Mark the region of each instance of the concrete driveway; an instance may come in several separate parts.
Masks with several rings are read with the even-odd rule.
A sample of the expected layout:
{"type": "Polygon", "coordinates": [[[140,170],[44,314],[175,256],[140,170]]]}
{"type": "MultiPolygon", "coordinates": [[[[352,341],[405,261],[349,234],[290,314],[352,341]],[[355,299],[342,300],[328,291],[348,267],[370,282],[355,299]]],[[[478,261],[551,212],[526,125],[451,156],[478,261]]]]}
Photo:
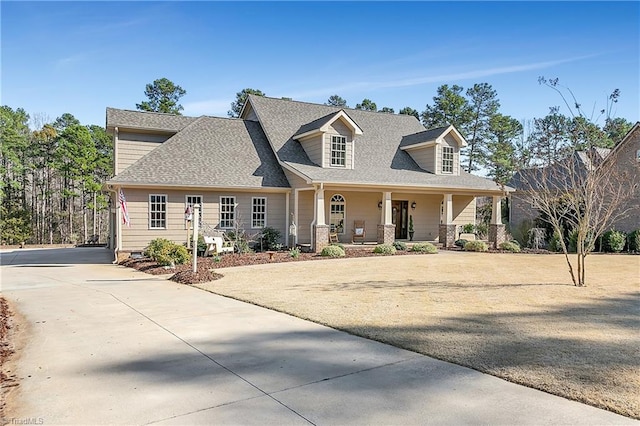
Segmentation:
{"type": "Polygon", "coordinates": [[[0,254],[2,293],[25,318],[26,345],[10,368],[20,376],[19,391],[9,399],[8,424],[31,419],[46,424],[494,424],[639,424],[625,417],[491,377],[469,369],[354,336],[299,319],[110,264],[113,255],[104,249],[9,250],[0,254]]]}

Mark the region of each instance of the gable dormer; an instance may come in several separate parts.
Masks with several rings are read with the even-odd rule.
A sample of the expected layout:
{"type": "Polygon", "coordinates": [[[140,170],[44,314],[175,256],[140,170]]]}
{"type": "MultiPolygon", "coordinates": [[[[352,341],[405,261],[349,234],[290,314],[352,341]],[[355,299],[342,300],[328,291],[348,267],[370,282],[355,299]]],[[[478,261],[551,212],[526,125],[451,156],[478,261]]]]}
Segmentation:
{"type": "Polygon", "coordinates": [[[343,109],[318,119],[301,127],[292,138],[300,143],[310,160],[319,166],[325,168],[335,168],[354,169],[354,140],[356,136],[363,134],[362,130],[349,116],[343,109]]]}
{"type": "Polygon", "coordinates": [[[460,150],[467,145],[466,141],[453,125],[448,126],[417,133],[403,137],[400,147],[403,151],[407,152],[420,167],[425,170],[435,174],[450,175],[460,175],[460,150]]]}

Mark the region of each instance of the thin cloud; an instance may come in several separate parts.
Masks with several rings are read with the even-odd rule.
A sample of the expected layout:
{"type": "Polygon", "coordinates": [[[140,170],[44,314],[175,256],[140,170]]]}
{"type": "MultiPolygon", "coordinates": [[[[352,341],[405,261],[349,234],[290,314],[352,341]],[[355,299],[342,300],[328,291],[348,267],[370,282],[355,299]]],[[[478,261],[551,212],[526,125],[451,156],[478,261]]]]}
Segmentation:
{"type": "Polygon", "coordinates": [[[80,53],[72,55],[54,61],[54,69],[58,70],[67,69],[72,66],[85,60],[87,56],[85,53],[80,53]]]}
{"type": "Polygon", "coordinates": [[[512,73],[529,71],[549,68],[558,65],[598,56],[594,54],[558,60],[533,63],[474,70],[470,71],[412,78],[396,79],[384,81],[363,81],[350,83],[338,86],[308,90],[290,95],[294,98],[302,99],[309,98],[335,93],[345,93],[356,91],[417,86],[432,83],[445,83],[462,80],[474,79],[512,73]]]}

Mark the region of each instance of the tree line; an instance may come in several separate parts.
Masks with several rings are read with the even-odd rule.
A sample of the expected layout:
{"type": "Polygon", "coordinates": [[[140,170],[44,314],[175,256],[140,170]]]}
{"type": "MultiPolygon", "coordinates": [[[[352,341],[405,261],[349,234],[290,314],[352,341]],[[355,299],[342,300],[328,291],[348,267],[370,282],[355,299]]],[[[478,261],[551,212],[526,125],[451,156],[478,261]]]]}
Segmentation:
{"type": "Polygon", "coordinates": [[[72,114],[66,113],[52,121],[41,115],[30,117],[24,109],[1,106],[0,111],[0,237],[3,243],[14,244],[25,242],[43,244],[88,242],[92,235],[106,234],[108,196],[100,190],[103,183],[112,173],[112,140],[101,125],[83,125],[72,114]]]}
{"type": "MultiPolygon", "coordinates": [[[[51,121],[40,115],[30,116],[21,108],[2,106],[0,113],[1,156],[0,161],[0,238],[3,243],[76,243],[89,241],[94,234],[105,239],[109,196],[101,191],[101,184],[113,174],[113,141],[102,126],[81,124],[72,114],[66,113],[51,121]]],[[[431,103],[421,112],[409,106],[400,109],[398,113],[418,118],[427,129],[452,125],[465,137],[469,145],[462,151],[464,169],[469,172],[483,170],[500,185],[506,184],[516,171],[533,166],[550,164],[581,147],[613,147],[631,129],[632,123],[623,118],[611,118],[611,109],[621,94],[615,90],[598,117],[587,117],[583,114],[565,116],[558,107],[552,107],[546,116],[529,120],[519,120],[500,112],[501,105],[496,91],[489,83],[477,83],[465,90],[462,86],[445,84],[438,87],[431,103]],[[604,125],[596,124],[604,119],[604,125]]],[[[184,109],[179,100],[187,91],[164,77],[146,85],[144,93],[147,99],[136,105],[137,110],[179,114],[184,109]]],[[[239,117],[248,95],[267,96],[262,90],[246,88],[237,93],[228,113],[228,117],[239,117]]],[[[379,108],[371,99],[366,98],[355,105],[354,109],[394,114],[395,110],[390,107],[379,108]]],[[[325,105],[348,108],[347,100],[338,95],[331,95],[325,105]]]]}

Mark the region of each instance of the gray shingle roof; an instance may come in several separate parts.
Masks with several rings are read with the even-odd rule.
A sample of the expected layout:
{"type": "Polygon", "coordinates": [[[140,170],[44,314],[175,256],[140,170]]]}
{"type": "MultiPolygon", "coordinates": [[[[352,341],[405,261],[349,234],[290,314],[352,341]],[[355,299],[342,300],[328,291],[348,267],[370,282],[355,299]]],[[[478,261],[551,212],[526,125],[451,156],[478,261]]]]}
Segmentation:
{"type": "Polygon", "coordinates": [[[194,118],[191,124],[133,164],[108,182],[112,184],[142,184],[211,187],[265,187],[288,188],[289,184],[269,145],[259,123],[244,120],[208,117],[194,118]]]}
{"type": "Polygon", "coordinates": [[[117,127],[136,129],[147,129],[163,131],[174,133],[180,131],[188,125],[194,122],[198,118],[171,114],[151,112],[136,111],[106,108],[106,129],[110,130],[117,127]]]}
{"type": "Polygon", "coordinates": [[[363,135],[357,136],[354,141],[354,169],[350,170],[338,168],[322,168],[311,163],[299,142],[291,139],[304,126],[335,113],[343,108],[249,95],[249,100],[273,148],[280,160],[307,177],[312,181],[325,182],[382,185],[403,185],[410,186],[500,191],[499,186],[490,180],[466,173],[459,176],[437,175],[425,171],[416,164],[409,154],[399,149],[404,136],[413,135],[422,138],[440,130],[426,131],[420,122],[414,116],[371,112],[359,110],[344,109],[363,131],[363,135]]]}
{"type": "Polygon", "coordinates": [[[405,147],[437,139],[440,136],[451,126],[446,126],[433,129],[423,131],[408,135],[402,137],[400,145],[401,147],[405,147]]]}

